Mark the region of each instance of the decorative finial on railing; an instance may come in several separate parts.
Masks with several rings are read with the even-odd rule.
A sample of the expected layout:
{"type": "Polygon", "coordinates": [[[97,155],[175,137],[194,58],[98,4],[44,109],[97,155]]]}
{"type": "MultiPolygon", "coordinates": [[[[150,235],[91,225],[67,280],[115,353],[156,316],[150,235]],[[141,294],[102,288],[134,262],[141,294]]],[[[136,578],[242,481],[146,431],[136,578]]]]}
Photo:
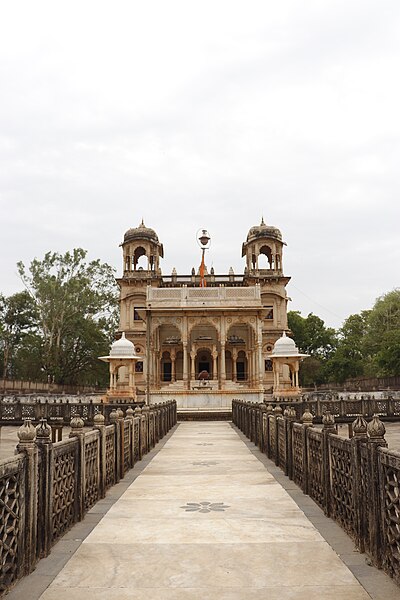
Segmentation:
{"type": "Polygon", "coordinates": [[[360,414],[355,420],[352,425],[352,428],[354,437],[362,439],[366,439],[367,437],[367,422],[360,414]]]}
{"type": "Polygon", "coordinates": [[[41,418],[43,419],[40,419],[39,423],[36,427],[36,439],[44,442],[46,441],[50,441],[51,433],[51,428],[48,424],[46,418],[41,418]]]}
{"type": "Polygon", "coordinates": [[[325,430],[335,430],[335,419],[333,414],[329,411],[325,411],[325,412],[322,418],[323,428],[325,430]]]}
{"type": "Polygon", "coordinates": [[[312,414],[308,408],[306,408],[301,418],[303,425],[311,426],[313,423],[313,418],[314,418],[312,414]]]}
{"type": "Polygon", "coordinates": [[[277,415],[281,415],[282,413],[282,409],[280,405],[276,405],[274,409],[273,410],[274,414],[277,415]]]}
{"type": "Polygon", "coordinates": [[[386,430],[384,425],[377,414],[374,414],[372,420],[368,424],[367,428],[368,436],[372,441],[376,441],[381,440],[385,442],[384,437],[386,430]]]}
{"type": "Polygon", "coordinates": [[[109,417],[110,423],[114,423],[117,422],[118,418],[118,412],[116,408],[112,408],[114,409],[110,412],[109,417]]]}
{"type": "Polygon", "coordinates": [[[103,414],[99,412],[98,414],[97,412],[93,419],[94,426],[96,427],[105,425],[105,418],[103,414]]]}
{"type": "Polygon", "coordinates": [[[20,445],[21,444],[32,442],[35,438],[36,432],[35,428],[32,424],[31,419],[25,419],[23,425],[19,429],[17,433],[20,445]]]}
{"type": "Polygon", "coordinates": [[[131,406],[128,406],[127,410],[126,411],[126,418],[131,419],[131,421],[134,417],[134,411],[131,406]]]}

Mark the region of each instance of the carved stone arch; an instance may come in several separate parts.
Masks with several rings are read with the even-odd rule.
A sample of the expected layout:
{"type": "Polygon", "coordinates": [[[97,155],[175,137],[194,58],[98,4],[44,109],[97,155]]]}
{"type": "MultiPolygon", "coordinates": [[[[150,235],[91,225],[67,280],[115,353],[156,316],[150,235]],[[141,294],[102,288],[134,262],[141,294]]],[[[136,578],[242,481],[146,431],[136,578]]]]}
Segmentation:
{"type": "Polygon", "coordinates": [[[216,331],[218,337],[220,333],[220,330],[219,323],[215,323],[208,317],[195,317],[193,320],[188,323],[188,336],[189,338],[193,330],[197,327],[205,326],[209,326],[210,327],[216,331]]]}

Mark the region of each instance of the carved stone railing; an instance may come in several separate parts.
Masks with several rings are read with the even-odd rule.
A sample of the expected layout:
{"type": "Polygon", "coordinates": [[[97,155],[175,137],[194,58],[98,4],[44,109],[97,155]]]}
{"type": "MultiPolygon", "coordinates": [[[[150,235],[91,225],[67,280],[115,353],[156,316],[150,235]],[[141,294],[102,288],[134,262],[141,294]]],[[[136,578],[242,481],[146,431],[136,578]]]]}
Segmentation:
{"type": "Polygon", "coordinates": [[[0,597],[20,578],[34,570],[37,560],[48,555],[53,544],[78,521],[82,520],[85,514],[99,499],[104,498],[108,489],[124,477],[125,473],[176,424],[177,414],[175,400],[147,407],[134,409],[128,407],[125,416],[121,409],[114,408],[109,416],[109,426],[100,412],[95,415],[93,430],[85,432],[83,419],[78,416],[71,419],[69,438],[55,443],[51,442],[51,428],[45,419],[41,419],[36,428],[28,418],[18,432],[19,442],[16,456],[0,461],[0,597]]]}
{"type": "Polygon", "coordinates": [[[323,416],[326,412],[330,412],[335,418],[337,422],[351,422],[358,416],[369,418],[376,414],[385,419],[400,420],[400,398],[389,395],[385,397],[375,398],[373,394],[371,396],[361,395],[356,399],[351,399],[344,397],[333,398],[331,394],[318,394],[316,398],[313,393],[309,395],[304,395],[302,400],[295,402],[289,398],[276,398],[273,402],[280,405],[282,409],[291,407],[295,410],[297,419],[300,420],[302,415],[306,410],[311,412],[315,423],[321,423],[323,416]]]}
{"type": "MultiPolygon", "coordinates": [[[[84,420],[85,426],[93,426],[96,415],[102,414],[108,423],[111,412],[115,409],[126,409],[129,403],[115,403],[111,404],[101,401],[97,395],[93,398],[89,397],[55,395],[48,397],[43,395],[21,396],[5,395],[0,397],[0,424],[7,425],[9,424],[20,425],[27,419],[37,422],[42,419],[46,419],[49,423],[56,422],[68,426],[72,418],[79,417],[84,420]]],[[[143,406],[145,402],[138,402],[135,406],[143,406]]]]}
{"type": "Polygon", "coordinates": [[[323,415],[323,428],[313,427],[313,414],[309,409],[304,412],[300,422],[296,422],[296,412],[293,406],[282,412],[275,407],[234,400],[232,404],[233,421],[242,432],[253,440],[259,440],[259,447],[272,460],[307,494],[352,537],[359,550],[368,554],[373,564],[384,569],[400,586],[400,453],[388,450],[384,437],[385,428],[378,415],[374,415],[369,423],[360,415],[355,419],[352,426],[353,436],[350,440],[337,435],[335,419],[329,411],[323,415]],[[252,430],[253,423],[258,423],[258,433],[252,430]]]}

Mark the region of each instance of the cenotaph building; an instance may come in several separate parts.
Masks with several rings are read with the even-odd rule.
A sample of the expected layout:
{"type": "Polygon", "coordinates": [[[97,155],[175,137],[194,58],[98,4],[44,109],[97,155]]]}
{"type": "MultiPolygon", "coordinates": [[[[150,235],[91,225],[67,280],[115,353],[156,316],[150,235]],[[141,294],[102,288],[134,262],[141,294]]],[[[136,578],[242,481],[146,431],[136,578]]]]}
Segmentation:
{"type": "MultiPolygon", "coordinates": [[[[251,227],[242,246],[242,256],[245,260],[243,274],[235,274],[231,268],[227,274],[215,274],[213,268],[208,272],[204,262],[204,246],[202,264],[198,270],[192,269],[186,274],[178,274],[174,268],[170,275],[164,275],[160,269],[165,250],[156,232],[142,222],[138,227],[127,230],[122,243],[123,261],[123,274],[117,281],[120,288],[120,330],[134,345],[135,359],[135,382],[138,400],[142,399],[148,402],[176,399],[179,410],[230,410],[232,398],[259,402],[273,393],[274,382],[279,381],[279,393],[294,396],[299,392],[296,369],[290,360],[274,359],[274,343],[288,330],[286,286],[290,279],[283,273],[283,249],[285,245],[280,229],[266,224],[263,219],[259,225],[251,227]]],[[[117,374],[122,387],[125,379],[133,380],[132,374],[122,365],[117,374]]],[[[204,229],[200,243],[205,245],[210,238],[204,229]]]]}

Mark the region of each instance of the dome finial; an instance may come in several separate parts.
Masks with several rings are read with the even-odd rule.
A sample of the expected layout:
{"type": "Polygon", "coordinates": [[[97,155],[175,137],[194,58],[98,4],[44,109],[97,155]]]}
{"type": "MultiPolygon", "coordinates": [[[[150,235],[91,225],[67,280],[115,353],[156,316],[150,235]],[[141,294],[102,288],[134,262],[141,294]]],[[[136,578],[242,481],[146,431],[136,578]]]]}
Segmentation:
{"type": "Polygon", "coordinates": [[[144,220],[143,216],[141,222],[140,227],[145,227],[144,220]]]}
{"type": "Polygon", "coordinates": [[[265,226],[265,224],[264,219],[262,214],[262,218],[261,221],[260,226],[265,226]]]}

